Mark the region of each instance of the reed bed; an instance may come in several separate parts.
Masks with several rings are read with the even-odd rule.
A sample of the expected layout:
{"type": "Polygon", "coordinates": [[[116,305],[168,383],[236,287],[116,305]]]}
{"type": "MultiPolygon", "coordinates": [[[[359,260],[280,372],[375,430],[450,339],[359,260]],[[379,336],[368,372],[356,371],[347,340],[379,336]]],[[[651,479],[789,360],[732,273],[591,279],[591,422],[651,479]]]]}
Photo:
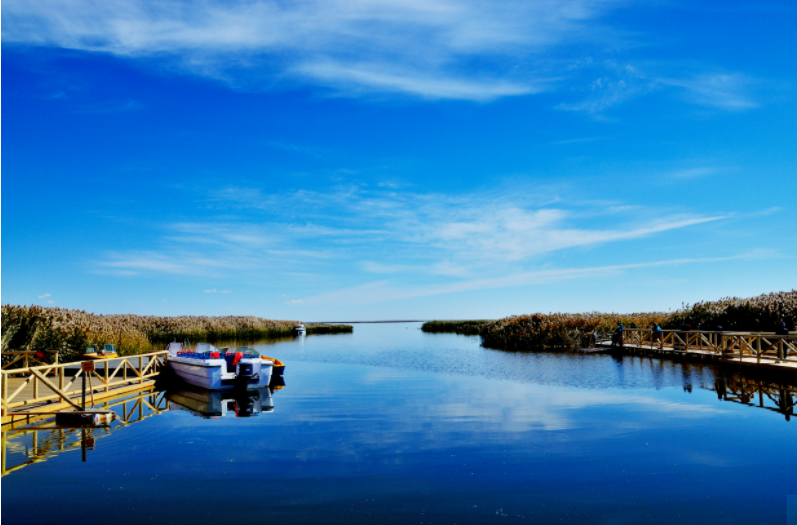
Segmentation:
{"type": "Polygon", "coordinates": [[[486,320],[445,321],[434,320],[426,322],[421,326],[421,330],[428,333],[455,333],[463,335],[479,335],[482,327],[492,321],[486,320]]]}
{"type": "MultiPolygon", "coordinates": [[[[289,335],[299,321],[281,321],[265,319],[253,316],[181,316],[173,317],[124,315],[98,315],[82,311],[51,307],[2,305],[2,351],[43,349],[59,351],[59,360],[72,360],[90,344],[114,344],[122,355],[136,354],[163,348],[164,344],[176,340],[204,341],[237,340],[253,341],[260,338],[289,335]]],[[[308,334],[352,332],[352,325],[309,325],[308,334]]]]}
{"type": "Polygon", "coordinates": [[[580,346],[587,346],[594,342],[594,333],[605,334],[611,332],[619,320],[626,326],[648,327],[655,323],[660,323],[667,315],[662,313],[611,314],[596,312],[577,314],[537,314],[514,316],[489,323],[483,326],[480,333],[484,347],[509,350],[536,350],[548,348],[570,348],[580,346]]]}
{"type": "Polygon", "coordinates": [[[740,331],[760,331],[765,332],[774,331],[781,322],[785,322],[789,329],[794,330],[797,323],[797,289],[789,292],[780,292],[765,294],[750,298],[741,298],[731,297],[713,301],[699,302],[693,305],[686,305],[670,316],[664,328],[677,328],[682,323],[690,324],[693,329],[714,330],[721,326],[723,330],[740,331]]]}
{"type": "Polygon", "coordinates": [[[328,324],[318,323],[316,324],[310,324],[306,325],[306,333],[309,335],[330,334],[353,333],[353,325],[337,324],[328,324]]]}
{"type": "Polygon", "coordinates": [[[568,348],[588,345],[593,342],[593,334],[606,335],[612,332],[618,321],[626,327],[648,328],[655,323],[666,329],[678,328],[682,323],[689,324],[692,329],[715,330],[720,326],[727,331],[774,331],[783,320],[792,331],[797,323],[797,291],[771,293],[751,298],[726,298],[716,301],[699,302],[693,305],[685,305],[674,313],[644,313],[622,314],[596,312],[577,314],[534,314],[508,317],[483,325],[479,333],[485,347],[510,350],[529,350],[549,348],[568,348]]]}

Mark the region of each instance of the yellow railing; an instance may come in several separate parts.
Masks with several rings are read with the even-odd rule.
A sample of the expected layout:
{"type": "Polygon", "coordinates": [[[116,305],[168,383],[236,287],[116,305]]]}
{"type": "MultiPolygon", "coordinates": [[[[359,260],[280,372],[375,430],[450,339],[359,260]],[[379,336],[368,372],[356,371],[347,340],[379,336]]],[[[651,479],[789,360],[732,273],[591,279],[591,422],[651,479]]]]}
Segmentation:
{"type": "Polygon", "coordinates": [[[19,364],[22,368],[26,368],[30,366],[30,360],[44,366],[48,365],[46,355],[49,354],[54,355],[54,364],[58,364],[58,351],[45,350],[47,351],[10,351],[2,352],[2,356],[12,356],[11,360],[0,367],[3,370],[7,370],[11,369],[12,365],[19,364]]]}
{"type": "Polygon", "coordinates": [[[635,345],[641,348],[707,353],[714,354],[727,358],[754,358],[759,362],[766,360],[790,362],[797,362],[797,334],[777,335],[770,333],[748,332],[735,332],[663,330],[659,336],[651,329],[630,328],[623,331],[623,345],[635,345]]]}
{"type": "Polygon", "coordinates": [[[96,392],[107,393],[115,388],[127,385],[142,384],[155,378],[165,364],[167,350],[132,356],[94,360],[95,372],[83,372],[80,367],[80,362],[62,363],[15,369],[2,370],[2,415],[7,415],[9,410],[23,406],[62,400],[68,404],[77,407],[73,398],[81,393],[83,380],[77,381],[86,373],[90,383],[85,392],[90,395],[96,392]]]}

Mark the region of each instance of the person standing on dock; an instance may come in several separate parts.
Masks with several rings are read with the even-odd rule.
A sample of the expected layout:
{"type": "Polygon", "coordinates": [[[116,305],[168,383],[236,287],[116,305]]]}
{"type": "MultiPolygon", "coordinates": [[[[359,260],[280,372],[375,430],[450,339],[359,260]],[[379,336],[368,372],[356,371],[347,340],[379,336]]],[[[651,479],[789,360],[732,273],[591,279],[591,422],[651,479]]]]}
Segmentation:
{"type": "Polygon", "coordinates": [[[719,333],[716,334],[716,347],[721,357],[725,356],[724,355],[724,340],[723,327],[720,325],[718,325],[715,331],[719,333]]]}
{"type": "Polygon", "coordinates": [[[624,328],[620,320],[618,322],[612,337],[612,348],[623,348],[623,334],[624,328]]]}
{"type": "Polygon", "coordinates": [[[658,342],[659,346],[663,348],[663,335],[661,327],[656,322],[652,326],[652,342],[658,342]]]}
{"type": "Polygon", "coordinates": [[[688,348],[688,341],[689,333],[691,326],[684,321],[680,324],[679,330],[681,331],[681,335],[683,340],[683,347],[680,349],[685,352],[686,352],[688,348]]]}
{"type": "MultiPolygon", "coordinates": [[[[781,321],[780,325],[775,329],[775,335],[784,336],[790,335],[787,327],[785,321],[781,321]]],[[[788,353],[784,341],[779,342],[778,359],[785,359],[788,353]]]]}

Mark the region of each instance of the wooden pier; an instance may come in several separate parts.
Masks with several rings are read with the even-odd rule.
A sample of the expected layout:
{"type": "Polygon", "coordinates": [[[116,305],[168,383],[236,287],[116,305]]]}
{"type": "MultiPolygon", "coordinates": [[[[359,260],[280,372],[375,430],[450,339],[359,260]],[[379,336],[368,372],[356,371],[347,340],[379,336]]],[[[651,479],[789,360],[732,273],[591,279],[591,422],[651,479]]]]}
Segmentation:
{"type": "Polygon", "coordinates": [[[81,405],[83,375],[88,381],[86,392],[87,406],[94,406],[100,401],[152,387],[165,364],[167,353],[166,350],[139,355],[99,360],[94,360],[95,371],[83,372],[81,362],[59,363],[45,364],[38,366],[27,366],[31,361],[42,362],[35,357],[35,352],[7,352],[17,357],[2,367],[2,384],[0,388],[2,395],[2,425],[40,414],[56,412],[61,410],[77,408],[81,405]],[[23,364],[22,368],[11,368],[16,364],[23,364]]]}
{"type": "Polygon", "coordinates": [[[622,345],[613,347],[611,341],[600,341],[594,346],[618,352],[648,354],[684,359],[711,360],[721,363],[744,367],[782,371],[797,375],[797,334],[781,335],[757,332],[726,332],[691,330],[662,330],[660,337],[651,329],[630,328],[623,331],[622,345]]]}

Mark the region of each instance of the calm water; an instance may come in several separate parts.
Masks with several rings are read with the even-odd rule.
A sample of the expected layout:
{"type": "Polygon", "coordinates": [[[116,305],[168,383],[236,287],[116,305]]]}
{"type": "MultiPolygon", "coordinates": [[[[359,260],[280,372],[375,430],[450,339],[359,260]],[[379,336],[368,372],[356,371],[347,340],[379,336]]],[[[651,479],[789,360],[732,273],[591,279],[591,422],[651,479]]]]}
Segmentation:
{"type": "Polygon", "coordinates": [[[421,333],[418,324],[356,325],[354,334],[311,337],[257,345],[259,350],[286,362],[285,387],[244,399],[211,399],[201,393],[170,390],[147,400],[172,408],[158,415],[143,403],[125,405],[125,414],[141,421],[90,433],[83,463],[80,431],[37,431],[35,455],[32,432],[7,436],[6,469],[38,456],[45,459],[9,473],[2,479],[2,518],[4,524],[79,521],[89,523],[380,523],[717,523],[787,523],[787,496],[797,494],[795,479],[797,423],[787,420],[788,408],[775,386],[765,382],[770,395],[739,396],[743,384],[754,379],[721,374],[712,367],[656,360],[595,355],[507,353],[480,348],[478,338],[421,333]],[[246,418],[247,410],[273,403],[274,410],[246,418]],[[207,419],[194,414],[219,415],[221,405],[229,409],[225,416],[207,419]],[[195,411],[181,410],[178,401],[195,411]]]}

